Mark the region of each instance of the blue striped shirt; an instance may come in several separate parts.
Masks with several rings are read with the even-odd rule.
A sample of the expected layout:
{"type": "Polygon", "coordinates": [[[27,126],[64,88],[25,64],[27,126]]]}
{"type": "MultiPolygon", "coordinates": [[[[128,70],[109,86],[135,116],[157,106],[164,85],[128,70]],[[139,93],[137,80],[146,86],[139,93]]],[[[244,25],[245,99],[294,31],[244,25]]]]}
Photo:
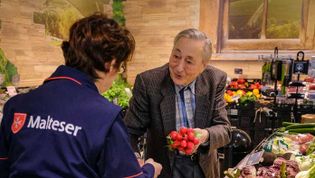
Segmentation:
{"type": "Polygon", "coordinates": [[[196,104],[195,103],[195,81],[193,81],[193,82],[186,86],[181,86],[175,85],[176,97],[176,129],[178,130],[182,127],[187,127],[194,128],[194,117],[196,104]],[[182,98],[180,92],[183,88],[184,91],[182,92],[184,92],[182,98]]]}

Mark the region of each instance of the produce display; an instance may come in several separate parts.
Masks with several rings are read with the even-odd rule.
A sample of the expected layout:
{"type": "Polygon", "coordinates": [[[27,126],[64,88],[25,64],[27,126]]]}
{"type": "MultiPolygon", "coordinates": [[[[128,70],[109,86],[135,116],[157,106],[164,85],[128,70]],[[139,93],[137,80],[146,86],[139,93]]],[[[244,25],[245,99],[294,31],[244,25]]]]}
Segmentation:
{"type": "Polygon", "coordinates": [[[283,128],[282,126],[279,130],[280,132],[284,132],[286,131],[290,133],[313,133],[311,134],[315,135],[315,123],[305,123],[303,124],[299,123],[283,122],[282,124],[283,128]]]}
{"type": "Polygon", "coordinates": [[[125,109],[128,108],[129,104],[129,101],[132,95],[131,88],[131,86],[123,79],[121,75],[119,75],[112,85],[106,92],[102,93],[102,97],[103,96],[111,102],[120,106],[125,109]]]}
{"type": "Polygon", "coordinates": [[[198,135],[199,134],[196,134],[192,128],[187,128],[183,127],[178,131],[174,131],[170,132],[168,136],[167,135],[168,146],[170,150],[174,151],[176,150],[186,155],[190,155],[192,154],[194,150],[193,150],[195,145],[199,144],[198,135]]]}
{"type": "Polygon", "coordinates": [[[230,103],[235,103],[233,102],[239,103],[243,105],[246,105],[251,102],[254,102],[261,97],[261,95],[260,90],[262,86],[258,80],[249,80],[243,79],[239,78],[241,79],[233,79],[228,85],[225,92],[224,97],[225,101],[229,104],[230,103]]]}
{"type": "MultiPolygon", "coordinates": [[[[12,94],[10,95],[6,88],[1,88],[0,91],[0,122],[1,124],[2,117],[3,107],[6,102],[13,96],[12,94]]],[[[16,91],[17,94],[26,93],[35,88],[36,87],[22,87],[16,88],[14,87],[16,91]]]]}
{"type": "Polygon", "coordinates": [[[284,127],[280,128],[268,138],[263,141],[252,153],[248,155],[235,167],[225,171],[225,176],[229,178],[315,178],[315,136],[314,138],[315,130],[315,123],[302,124],[298,123],[282,122],[284,127]]]}
{"type": "Polygon", "coordinates": [[[238,79],[232,79],[232,80],[227,87],[227,89],[236,90],[242,89],[249,90],[257,89],[261,89],[261,84],[259,80],[251,80],[240,78],[238,79]]]}

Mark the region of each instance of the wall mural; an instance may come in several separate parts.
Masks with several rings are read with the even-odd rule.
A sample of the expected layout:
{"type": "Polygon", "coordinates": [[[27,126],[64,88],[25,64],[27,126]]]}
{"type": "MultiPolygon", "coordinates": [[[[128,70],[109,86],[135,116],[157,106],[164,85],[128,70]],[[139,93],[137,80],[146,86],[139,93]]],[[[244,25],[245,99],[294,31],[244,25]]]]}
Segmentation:
{"type": "Polygon", "coordinates": [[[104,12],[104,5],[109,4],[109,0],[46,0],[44,3],[44,8],[39,12],[33,12],[33,19],[34,23],[41,24],[45,25],[46,29],[46,34],[53,37],[57,41],[67,39],[69,31],[70,26],[78,19],[92,14],[96,12],[104,12]]]}
{"type": "MultiPolygon", "coordinates": [[[[0,86],[3,87],[13,85],[19,82],[19,77],[16,66],[7,58],[1,47],[0,50],[0,86]]],[[[0,18],[0,32],[1,30],[1,26],[2,22],[0,18]]],[[[0,7],[1,5],[1,0],[0,1],[0,7]]],[[[1,42],[1,37],[0,40],[1,42]]]]}
{"type": "MultiPolygon", "coordinates": [[[[0,31],[1,29],[1,18],[0,20],[0,31]]],[[[1,5],[1,0],[0,1],[0,7],[1,5]]],[[[1,37],[0,39],[1,41],[1,37]]]]}

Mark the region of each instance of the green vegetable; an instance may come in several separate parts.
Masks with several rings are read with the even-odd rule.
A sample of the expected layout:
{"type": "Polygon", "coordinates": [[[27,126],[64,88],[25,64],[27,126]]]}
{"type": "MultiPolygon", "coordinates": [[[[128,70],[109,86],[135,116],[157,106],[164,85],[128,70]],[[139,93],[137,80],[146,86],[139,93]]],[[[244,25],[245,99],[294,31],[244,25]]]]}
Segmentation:
{"type": "Polygon", "coordinates": [[[239,102],[241,105],[246,106],[251,103],[254,103],[257,99],[255,95],[250,95],[252,96],[247,95],[243,95],[245,96],[240,97],[239,102]]]}
{"type": "Polygon", "coordinates": [[[309,127],[307,128],[296,128],[287,130],[290,132],[288,133],[311,133],[315,134],[315,127],[309,127]]]}
{"type": "Polygon", "coordinates": [[[306,155],[309,155],[313,153],[314,151],[315,153],[315,141],[313,141],[309,146],[306,152],[306,155]]]}
{"type": "Polygon", "coordinates": [[[224,171],[225,176],[227,176],[229,178],[239,178],[240,176],[240,170],[239,169],[235,169],[229,168],[228,170],[224,171]]]}
{"type": "Polygon", "coordinates": [[[290,133],[315,133],[315,123],[294,123],[288,122],[284,122],[282,123],[284,127],[279,128],[278,130],[279,132],[283,132],[288,131],[290,133]]]}
{"type": "Polygon", "coordinates": [[[286,130],[286,128],[285,127],[281,127],[277,130],[280,132],[285,132],[286,130]]]}
{"type": "Polygon", "coordinates": [[[129,105],[129,101],[130,99],[132,94],[127,92],[126,89],[127,87],[130,91],[131,86],[124,80],[123,79],[121,75],[119,75],[119,76],[113,83],[109,90],[108,89],[105,93],[101,94],[110,101],[122,107],[123,108],[127,108],[129,105]]]}
{"type": "Polygon", "coordinates": [[[295,125],[300,123],[287,122],[282,122],[282,126],[285,127],[292,125],[295,125]]]}
{"type": "Polygon", "coordinates": [[[286,171],[286,163],[283,162],[280,167],[280,177],[283,178],[287,178],[286,171]]]}
{"type": "Polygon", "coordinates": [[[295,177],[296,178],[314,178],[315,176],[315,163],[310,169],[306,171],[302,171],[298,173],[295,177]]]}
{"type": "Polygon", "coordinates": [[[285,127],[287,131],[288,130],[302,128],[315,128],[315,123],[306,123],[304,124],[293,124],[285,127]]]}

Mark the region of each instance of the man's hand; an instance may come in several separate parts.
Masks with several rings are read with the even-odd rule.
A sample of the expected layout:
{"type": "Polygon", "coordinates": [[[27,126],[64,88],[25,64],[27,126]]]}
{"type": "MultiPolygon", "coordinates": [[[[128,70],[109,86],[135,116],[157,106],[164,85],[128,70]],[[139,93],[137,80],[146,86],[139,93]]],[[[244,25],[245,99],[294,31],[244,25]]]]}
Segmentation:
{"type": "Polygon", "coordinates": [[[202,144],[208,141],[209,139],[209,133],[206,129],[194,128],[194,132],[196,133],[198,137],[197,137],[199,141],[200,144],[202,144]]]}
{"type": "Polygon", "coordinates": [[[148,163],[152,164],[155,170],[154,174],[154,178],[157,178],[160,174],[162,169],[162,165],[156,162],[151,158],[150,158],[144,162],[146,163],[144,164],[148,163]]]}
{"type": "Polygon", "coordinates": [[[199,141],[200,142],[196,145],[195,146],[193,152],[194,153],[195,153],[200,145],[207,142],[208,140],[209,142],[209,133],[206,129],[194,128],[194,132],[195,132],[199,141]]]}

